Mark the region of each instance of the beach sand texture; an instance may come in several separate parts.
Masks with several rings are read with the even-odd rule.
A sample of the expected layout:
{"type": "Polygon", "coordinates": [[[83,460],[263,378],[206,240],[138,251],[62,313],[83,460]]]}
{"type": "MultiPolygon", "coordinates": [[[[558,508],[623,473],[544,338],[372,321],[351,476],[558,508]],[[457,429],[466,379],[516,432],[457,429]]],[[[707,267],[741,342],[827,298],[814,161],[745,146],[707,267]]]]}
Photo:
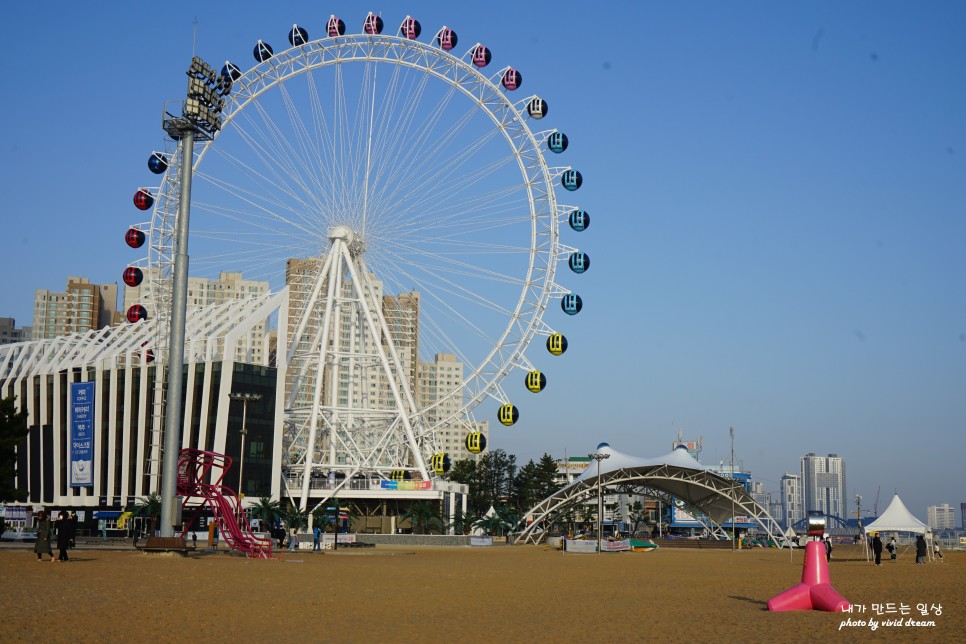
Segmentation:
{"type": "Polygon", "coordinates": [[[565,554],[539,546],[498,546],[483,548],[378,547],[317,554],[299,551],[269,562],[213,553],[185,557],[90,549],[73,550],[70,563],[38,563],[29,549],[0,550],[0,641],[111,642],[119,641],[292,642],[318,641],[347,642],[553,642],[576,641],[637,642],[740,641],[804,642],[833,640],[962,641],[966,619],[966,552],[946,552],[945,562],[915,566],[912,553],[878,567],[866,562],[861,547],[837,546],[830,568],[832,584],[843,596],[865,610],[850,615],[815,612],[771,613],[765,607],[767,599],[800,581],[803,550],[756,549],[740,551],[663,548],[645,553],[565,554]],[[933,626],[906,626],[907,620],[934,622],[933,626]],[[866,625],[841,627],[846,618],[866,625]],[[898,620],[901,626],[885,626],[887,620],[898,620]],[[929,615],[923,616],[917,606],[926,605],[929,615]],[[880,624],[873,632],[870,619],[880,624]]]}

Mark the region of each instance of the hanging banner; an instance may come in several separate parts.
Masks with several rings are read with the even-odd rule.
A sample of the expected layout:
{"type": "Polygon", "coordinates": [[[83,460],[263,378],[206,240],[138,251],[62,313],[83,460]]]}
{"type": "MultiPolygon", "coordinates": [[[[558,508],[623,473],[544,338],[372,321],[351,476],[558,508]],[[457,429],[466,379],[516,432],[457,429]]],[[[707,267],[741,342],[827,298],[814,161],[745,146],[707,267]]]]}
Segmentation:
{"type": "Polygon", "coordinates": [[[94,386],[94,382],[70,383],[70,459],[69,466],[71,487],[93,487],[93,460],[94,386]]]}
{"type": "Polygon", "coordinates": [[[402,490],[406,491],[419,490],[428,490],[432,489],[432,481],[412,480],[405,480],[401,481],[391,480],[381,480],[380,485],[381,489],[390,490],[402,490]]]}

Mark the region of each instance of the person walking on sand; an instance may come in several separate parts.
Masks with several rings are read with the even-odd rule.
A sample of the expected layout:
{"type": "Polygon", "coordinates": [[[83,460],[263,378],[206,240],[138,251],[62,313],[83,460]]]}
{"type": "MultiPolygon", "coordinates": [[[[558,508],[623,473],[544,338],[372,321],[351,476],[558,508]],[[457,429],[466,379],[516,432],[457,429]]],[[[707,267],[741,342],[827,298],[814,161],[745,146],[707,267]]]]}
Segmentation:
{"type": "Polygon", "coordinates": [[[70,519],[67,511],[61,511],[56,522],[56,539],[59,552],[58,561],[69,561],[67,552],[70,542],[70,519]]]}
{"type": "Polygon", "coordinates": [[[898,548],[897,543],[894,535],[890,540],[886,547],[890,554],[891,560],[897,560],[898,548]]]}
{"type": "Polygon", "coordinates": [[[933,553],[935,558],[939,561],[943,561],[943,556],[939,546],[938,542],[933,542],[933,553]]]}
{"type": "Polygon", "coordinates": [[[832,551],[832,546],[830,538],[828,534],[824,534],[824,542],[826,554],[827,562],[830,562],[832,551]]]}
{"type": "Polygon", "coordinates": [[[51,562],[55,561],[52,551],[50,542],[51,534],[51,523],[45,511],[42,509],[37,512],[37,529],[35,546],[34,551],[37,555],[37,561],[43,560],[43,554],[49,554],[51,558],[51,562]]]}
{"type": "Polygon", "coordinates": [[[321,549],[320,547],[321,531],[320,527],[316,524],[313,531],[313,551],[319,552],[321,549]]]}
{"type": "Polygon", "coordinates": [[[872,549],[874,556],[876,566],[881,566],[881,557],[883,545],[878,532],[876,532],[873,537],[872,544],[872,549]]]}
{"type": "Polygon", "coordinates": [[[916,564],[924,564],[927,553],[926,543],[924,538],[921,534],[916,536],[916,564]]]}
{"type": "Polygon", "coordinates": [[[73,549],[76,545],[76,539],[78,518],[76,512],[72,510],[69,514],[67,523],[68,533],[68,548],[73,549]]]}

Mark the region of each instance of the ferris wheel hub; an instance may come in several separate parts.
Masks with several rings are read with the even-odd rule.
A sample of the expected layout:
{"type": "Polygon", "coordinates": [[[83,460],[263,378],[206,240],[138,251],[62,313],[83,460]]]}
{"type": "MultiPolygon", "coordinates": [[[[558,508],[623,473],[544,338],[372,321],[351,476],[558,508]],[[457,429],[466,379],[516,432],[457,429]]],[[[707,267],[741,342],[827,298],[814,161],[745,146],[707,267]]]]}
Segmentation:
{"type": "Polygon", "coordinates": [[[333,242],[340,241],[344,243],[353,257],[361,255],[365,249],[365,244],[362,236],[354,231],[351,227],[344,225],[329,227],[328,234],[329,240],[333,242]]]}
{"type": "Polygon", "coordinates": [[[353,231],[349,226],[339,225],[328,228],[328,238],[332,241],[341,240],[348,244],[352,242],[355,236],[353,231]]]}

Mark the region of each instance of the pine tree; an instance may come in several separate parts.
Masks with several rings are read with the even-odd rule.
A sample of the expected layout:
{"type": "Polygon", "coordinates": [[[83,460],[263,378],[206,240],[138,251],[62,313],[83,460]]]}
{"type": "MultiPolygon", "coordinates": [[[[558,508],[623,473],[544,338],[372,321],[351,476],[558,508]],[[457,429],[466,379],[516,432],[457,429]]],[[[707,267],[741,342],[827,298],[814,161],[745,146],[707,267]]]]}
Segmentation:
{"type": "Polygon", "coordinates": [[[13,502],[22,502],[28,499],[28,490],[16,488],[17,460],[16,448],[23,445],[29,432],[26,410],[16,412],[15,397],[0,399],[0,501],[13,502]]]}

